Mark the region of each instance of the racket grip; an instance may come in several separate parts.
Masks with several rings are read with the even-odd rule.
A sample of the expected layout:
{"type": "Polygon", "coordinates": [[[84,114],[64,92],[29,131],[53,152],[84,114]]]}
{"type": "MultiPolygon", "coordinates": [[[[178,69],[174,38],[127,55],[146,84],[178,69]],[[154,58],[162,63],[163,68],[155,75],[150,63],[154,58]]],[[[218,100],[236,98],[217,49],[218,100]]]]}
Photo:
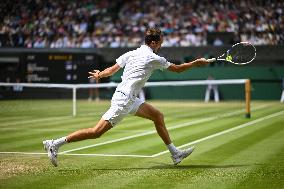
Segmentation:
{"type": "Polygon", "coordinates": [[[212,59],[207,59],[207,61],[211,63],[211,62],[215,62],[216,60],[216,58],[210,58],[212,59]]]}

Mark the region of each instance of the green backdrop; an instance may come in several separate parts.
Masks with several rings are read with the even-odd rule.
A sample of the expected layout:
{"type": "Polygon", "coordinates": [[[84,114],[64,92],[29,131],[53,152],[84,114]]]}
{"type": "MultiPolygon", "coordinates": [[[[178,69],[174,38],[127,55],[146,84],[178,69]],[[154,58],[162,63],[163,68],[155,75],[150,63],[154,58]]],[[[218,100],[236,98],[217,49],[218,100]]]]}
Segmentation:
{"type": "MultiPolygon", "coordinates": [[[[216,79],[251,79],[252,83],[252,99],[263,99],[272,100],[280,99],[281,94],[282,90],[282,79],[284,76],[284,66],[272,66],[274,67],[266,66],[227,66],[229,67],[220,66],[218,67],[209,67],[195,68],[191,70],[181,73],[174,73],[167,71],[155,71],[151,77],[149,81],[167,81],[190,80],[205,80],[210,76],[216,79]]],[[[205,94],[206,86],[190,86],[174,87],[153,87],[145,89],[147,99],[203,99],[205,94]]],[[[244,85],[222,85],[218,86],[220,98],[224,100],[240,99],[244,99],[244,85]]],[[[122,70],[121,70],[113,76],[111,78],[112,81],[117,82],[121,81],[122,70]]]]}

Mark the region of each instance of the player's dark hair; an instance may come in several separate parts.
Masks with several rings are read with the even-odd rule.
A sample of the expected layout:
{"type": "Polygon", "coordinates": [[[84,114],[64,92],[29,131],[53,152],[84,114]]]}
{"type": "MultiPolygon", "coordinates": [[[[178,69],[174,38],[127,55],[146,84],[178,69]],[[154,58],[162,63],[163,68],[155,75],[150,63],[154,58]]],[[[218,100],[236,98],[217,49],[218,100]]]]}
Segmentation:
{"type": "Polygon", "coordinates": [[[145,37],[145,44],[149,45],[153,41],[157,42],[161,40],[162,34],[161,30],[158,28],[149,28],[146,30],[145,37]]]}

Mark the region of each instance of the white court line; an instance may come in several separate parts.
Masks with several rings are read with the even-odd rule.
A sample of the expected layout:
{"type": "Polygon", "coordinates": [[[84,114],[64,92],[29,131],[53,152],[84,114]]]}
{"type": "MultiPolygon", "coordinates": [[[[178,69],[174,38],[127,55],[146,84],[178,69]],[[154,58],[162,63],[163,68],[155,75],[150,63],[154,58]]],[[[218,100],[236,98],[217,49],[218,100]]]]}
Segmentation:
{"type": "Polygon", "coordinates": [[[126,140],[139,137],[155,133],[155,131],[148,131],[143,133],[130,136],[117,139],[104,142],[96,144],[86,146],[74,149],[64,151],[59,153],[60,154],[65,154],[71,152],[80,150],[94,147],[99,146],[105,145],[108,144],[117,142],[126,140]]]}
{"type": "Polygon", "coordinates": [[[62,155],[73,156],[94,156],[109,157],[129,157],[144,158],[153,158],[153,156],[151,155],[130,155],[124,154],[126,155],[112,154],[77,154],[72,153],[68,154],[64,154],[62,155]]]}
{"type": "MultiPolygon", "coordinates": [[[[281,112],[274,113],[269,115],[262,118],[257,119],[237,126],[220,132],[213,134],[208,136],[191,142],[177,147],[179,148],[183,148],[187,146],[193,145],[213,138],[220,136],[233,131],[239,130],[239,129],[247,127],[271,118],[277,117],[278,116],[284,114],[284,111],[279,111],[281,112]]],[[[128,155],[108,154],[70,154],[64,154],[62,155],[77,156],[93,156],[112,157],[135,157],[152,158],[165,154],[169,152],[168,150],[155,154],[151,155],[128,155]]],[[[47,155],[47,153],[26,152],[25,152],[0,152],[0,154],[11,154],[30,155],[47,155]]]]}
{"type": "Polygon", "coordinates": [[[0,152],[0,154],[11,154],[26,155],[47,155],[47,153],[32,152],[0,152]]]}
{"type": "MultiPolygon", "coordinates": [[[[72,153],[68,154],[63,154],[61,155],[72,156],[92,156],[109,157],[129,157],[144,158],[148,158],[153,156],[149,155],[133,155],[121,154],[123,155],[119,154],[79,154],[72,153]]],[[[9,154],[26,155],[42,155],[46,156],[47,154],[48,153],[32,152],[0,152],[0,154],[9,154]]]]}
{"type": "MultiPolygon", "coordinates": [[[[244,124],[239,125],[235,127],[222,131],[208,136],[191,142],[177,147],[178,148],[182,148],[199,143],[216,137],[233,131],[238,130],[245,127],[256,124],[257,123],[261,122],[268,119],[273,118],[280,115],[284,114],[284,111],[279,111],[281,112],[274,113],[264,117],[248,122],[244,124]]],[[[162,155],[169,152],[167,150],[153,155],[152,156],[152,157],[156,157],[162,155]]]]}
{"type": "Polygon", "coordinates": [[[5,126],[12,126],[22,124],[29,124],[41,122],[44,122],[52,120],[53,121],[57,120],[61,120],[65,119],[72,118],[72,116],[58,116],[54,117],[42,118],[29,120],[21,121],[22,120],[17,121],[13,121],[10,123],[5,123],[1,126],[7,127],[5,126]]]}
{"type": "MultiPolygon", "coordinates": [[[[69,150],[64,151],[58,154],[63,154],[76,151],[94,147],[100,146],[113,143],[127,140],[144,136],[156,133],[156,130],[152,130],[154,131],[150,131],[138,134],[125,137],[112,140],[95,144],[69,150]]],[[[180,124],[166,128],[169,130],[173,130],[179,128],[190,126],[196,124],[202,123],[215,120],[221,118],[227,117],[241,113],[243,113],[243,110],[237,110],[237,111],[224,114],[206,118],[193,121],[180,124]]],[[[263,105],[253,109],[256,110],[260,109],[270,106],[268,105],[263,105]]]]}

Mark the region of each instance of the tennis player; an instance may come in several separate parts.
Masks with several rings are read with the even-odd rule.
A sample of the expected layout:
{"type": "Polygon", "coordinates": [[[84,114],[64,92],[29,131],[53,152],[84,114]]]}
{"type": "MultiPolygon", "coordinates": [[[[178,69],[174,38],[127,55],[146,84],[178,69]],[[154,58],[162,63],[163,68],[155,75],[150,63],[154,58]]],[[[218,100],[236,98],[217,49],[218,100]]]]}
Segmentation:
{"type": "Polygon", "coordinates": [[[153,121],[157,132],[169,150],[174,164],[175,166],[194,151],[194,146],[184,150],[177,149],[172,142],[166,127],[163,114],[157,109],[148,103],[142,100],[137,97],[154,70],[158,69],[162,70],[166,69],[173,72],[182,72],[194,67],[205,65],[209,63],[206,59],[202,58],[194,61],[178,65],[168,62],[164,57],[158,56],[155,52],[160,49],[163,42],[162,32],[157,28],[148,28],[145,34],[145,44],[135,50],[126,53],[119,57],[114,65],[102,71],[96,70],[89,72],[91,78],[98,80],[105,77],[108,77],[116,73],[119,69],[124,68],[124,71],[122,77],[122,82],[117,87],[111,101],[111,106],[107,112],[102,117],[98,123],[92,128],[88,128],[76,131],[64,137],[54,140],[49,140],[43,141],[44,148],[48,152],[48,156],[51,162],[55,166],[57,166],[57,154],[60,147],[64,144],[89,139],[94,139],[99,137],[109,130],[117,125],[123,118],[129,114],[148,119],[153,121]]]}

